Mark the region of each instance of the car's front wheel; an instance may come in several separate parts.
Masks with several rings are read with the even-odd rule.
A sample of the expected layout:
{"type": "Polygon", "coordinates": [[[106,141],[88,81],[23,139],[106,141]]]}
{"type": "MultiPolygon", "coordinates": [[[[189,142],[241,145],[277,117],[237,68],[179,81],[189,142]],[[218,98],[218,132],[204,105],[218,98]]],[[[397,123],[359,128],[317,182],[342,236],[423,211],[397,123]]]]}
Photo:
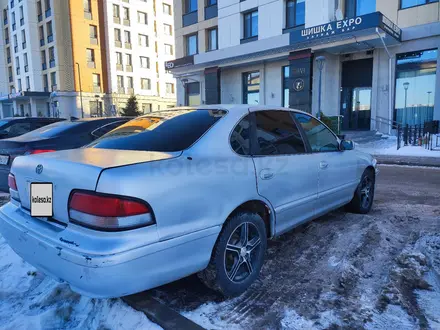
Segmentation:
{"type": "Polygon", "coordinates": [[[227,222],[223,228],[215,245],[209,265],[205,270],[199,273],[199,277],[205,285],[227,296],[235,296],[244,292],[257,278],[264,261],[264,257],[267,246],[267,236],[265,224],[263,220],[258,214],[249,212],[241,212],[232,216],[227,222]]]}
{"type": "Polygon", "coordinates": [[[353,198],[351,202],[347,206],[348,211],[361,214],[367,214],[371,210],[373,203],[375,188],[375,177],[373,169],[366,169],[363,174],[360,182],[357,188],[353,198]]]}

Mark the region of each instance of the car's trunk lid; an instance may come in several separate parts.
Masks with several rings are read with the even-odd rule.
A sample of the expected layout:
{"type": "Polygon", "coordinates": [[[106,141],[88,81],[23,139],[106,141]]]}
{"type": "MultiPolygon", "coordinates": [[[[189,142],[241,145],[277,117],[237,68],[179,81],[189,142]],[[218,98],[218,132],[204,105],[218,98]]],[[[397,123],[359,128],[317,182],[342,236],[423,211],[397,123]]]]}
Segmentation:
{"type": "Polygon", "coordinates": [[[15,176],[19,193],[21,204],[23,208],[30,210],[30,185],[34,182],[45,182],[53,184],[53,218],[58,221],[65,223],[69,222],[68,211],[69,196],[73,190],[78,189],[95,191],[100,174],[105,169],[139,163],[157,161],[168,159],[180,156],[182,152],[174,152],[168,153],[140,151],[102,149],[85,148],[21,157],[17,157],[14,162],[11,171],[15,176]],[[37,172],[37,165],[39,169],[37,172]],[[42,170],[40,174],[41,166],[42,170]]]}

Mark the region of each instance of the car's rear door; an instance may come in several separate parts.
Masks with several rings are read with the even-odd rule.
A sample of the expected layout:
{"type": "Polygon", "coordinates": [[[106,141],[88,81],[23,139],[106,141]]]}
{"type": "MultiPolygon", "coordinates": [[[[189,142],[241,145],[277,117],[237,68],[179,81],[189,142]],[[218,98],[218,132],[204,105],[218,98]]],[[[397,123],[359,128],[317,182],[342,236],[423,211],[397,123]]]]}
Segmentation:
{"type": "Polygon", "coordinates": [[[317,160],[308,154],[308,147],[303,140],[302,133],[297,127],[293,116],[294,112],[283,110],[254,111],[253,121],[255,126],[253,153],[253,158],[256,170],[258,193],[270,201],[275,210],[276,216],[276,234],[281,233],[298,224],[313,218],[315,214],[315,205],[317,197],[318,181],[318,165],[317,160]]]}
{"type": "Polygon", "coordinates": [[[357,184],[357,159],[352,151],[340,151],[339,142],[335,134],[322,123],[315,118],[303,113],[296,113],[296,118],[298,122],[302,127],[308,140],[313,157],[319,161],[319,177],[318,192],[317,215],[321,215],[350,201],[353,196],[353,193],[357,184]]]}

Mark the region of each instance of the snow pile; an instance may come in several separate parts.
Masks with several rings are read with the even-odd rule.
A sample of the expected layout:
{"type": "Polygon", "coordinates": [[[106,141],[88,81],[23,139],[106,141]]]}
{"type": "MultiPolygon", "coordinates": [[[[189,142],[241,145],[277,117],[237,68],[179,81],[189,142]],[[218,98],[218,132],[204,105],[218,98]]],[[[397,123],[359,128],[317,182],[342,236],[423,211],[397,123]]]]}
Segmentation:
{"type": "Polygon", "coordinates": [[[433,157],[440,157],[440,151],[435,150],[435,151],[428,150],[421,146],[403,146],[397,151],[397,139],[395,136],[391,136],[388,138],[370,142],[366,143],[356,143],[356,150],[357,150],[375,155],[383,155],[406,156],[433,157]]]}
{"type": "Polygon", "coordinates": [[[41,329],[141,329],[154,330],[162,328],[151,322],[144,314],[134,310],[119,299],[92,299],[81,296],[71,291],[66,284],[60,284],[45,276],[29,265],[13,252],[0,234],[0,328],[5,329],[30,329],[34,330],[41,329]]]}

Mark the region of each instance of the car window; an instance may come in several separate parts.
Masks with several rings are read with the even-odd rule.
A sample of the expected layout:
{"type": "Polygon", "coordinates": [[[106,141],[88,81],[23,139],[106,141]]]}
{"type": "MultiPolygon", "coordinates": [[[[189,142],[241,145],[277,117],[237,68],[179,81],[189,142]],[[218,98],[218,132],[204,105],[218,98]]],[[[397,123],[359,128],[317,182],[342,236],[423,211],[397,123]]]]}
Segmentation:
{"type": "Polygon", "coordinates": [[[20,122],[11,125],[3,130],[5,132],[7,132],[9,137],[13,137],[21,135],[26,133],[30,131],[31,129],[31,124],[28,122],[20,122]]]}
{"type": "Polygon", "coordinates": [[[235,152],[241,155],[250,155],[250,120],[249,115],[242,119],[237,125],[234,129],[231,135],[230,142],[231,146],[235,152]]]}
{"type": "Polygon", "coordinates": [[[294,121],[291,112],[287,111],[261,111],[255,113],[256,117],[256,135],[258,151],[258,155],[283,155],[305,153],[306,149],[299,130],[294,121]]]}
{"type": "Polygon", "coordinates": [[[195,142],[220,119],[226,115],[226,111],[220,110],[171,110],[152,113],[132,120],[110,132],[88,146],[95,148],[127,150],[152,151],[172,152],[185,150],[195,142]]]}
{"type": "Polygon", "coordinates": [[[48,125],[44,126],[31,132],[27,133],[25,137],[31,139],[40,137],[43,138],[51,138],[68,132],[82,123],[79,121],[61,121],[48,125]]]}
{"type": "Polygon", "coordinates": [[[98,138],[111,131],[116,128],[120,126],[128,120],[124,120],[122,121],[118,121],[108,124],[110,123],[107,123],[103,126],[91,132],[91,134],[94,138],[98,138]]]}
{"type": "Polygon", "coordinates": [[[5,120],[1,121],[0,119],[0,129],[2,129],[2,127],[3,127],[10,123],[10,121],[5,120]]]}
{"type": "Polygon", "coordinates": [[[339,151],[339,144],[337,139],[333,133],[323,124],[319,121],[312,117],[308,115],[300,113],[295,113],[296,118],[304,130],[311,147],[312,152],[324,152],[339,151]]]}

